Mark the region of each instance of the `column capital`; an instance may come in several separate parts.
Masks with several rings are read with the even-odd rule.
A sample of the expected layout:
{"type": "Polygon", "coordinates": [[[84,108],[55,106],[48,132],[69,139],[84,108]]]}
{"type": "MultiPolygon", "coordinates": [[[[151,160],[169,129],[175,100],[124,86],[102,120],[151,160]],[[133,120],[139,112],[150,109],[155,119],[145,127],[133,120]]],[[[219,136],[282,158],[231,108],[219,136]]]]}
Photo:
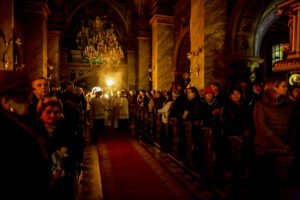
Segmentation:
{"type": "Polygon", "coordinates": [[[144,40],[151,40],[151,37],[149,36],[137,36],[137,40],[139,41],[144,40]]]}
{"type": "Polygon", "coordinates": [[[61,38],[62,36],[62,35],[61,31],[57,30],[48,30],[47,33],[48,36],[53,37],[57,37],[61,38]]]}
{"type": "Polygon", "coordinates": [[[174,16],[164,15],[158,14],[154,14],[149,23],[153,26],[151,27],[155,27],[157,24],[170,25],[174,25],[175,18],[174,16]]]}

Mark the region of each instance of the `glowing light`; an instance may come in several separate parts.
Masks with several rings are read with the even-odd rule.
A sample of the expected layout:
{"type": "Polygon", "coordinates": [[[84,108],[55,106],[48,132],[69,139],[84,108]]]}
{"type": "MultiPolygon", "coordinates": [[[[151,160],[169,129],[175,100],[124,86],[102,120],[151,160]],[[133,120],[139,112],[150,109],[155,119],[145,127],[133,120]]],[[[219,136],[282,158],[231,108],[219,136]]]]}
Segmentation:
{"type": "Polygon", "coordinates": [[[92,93],[95,92],[102,91],[102,88],[95,86],[97,87],[92,88],[92,93]]]}
{"type": "Polygon", "coordinates": [[[113,85],[114,84],[114,80],[110,79],[107,79],[106,82],[107,86],[109,86],[109,87],[113,85]]]}
{"type": "Polygon", "coordinates": [[[110,97],[108,96],[110,95],[106,94],[103,96],[107,99],[110,97]]]}

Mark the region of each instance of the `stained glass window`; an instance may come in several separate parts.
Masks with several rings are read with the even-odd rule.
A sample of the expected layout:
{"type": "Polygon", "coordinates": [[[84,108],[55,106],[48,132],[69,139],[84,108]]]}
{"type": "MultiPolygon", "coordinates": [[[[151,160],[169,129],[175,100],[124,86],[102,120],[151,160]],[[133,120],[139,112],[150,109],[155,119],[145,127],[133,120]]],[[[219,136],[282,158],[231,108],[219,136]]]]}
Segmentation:
{"type": "Polygon", "coordinates": [[[272,64],[274,64],[274,63],[283,59],[283,49],[282,51],[283,44],[275,44],[277,45],[273,45],[272,48],[272,64]]]}

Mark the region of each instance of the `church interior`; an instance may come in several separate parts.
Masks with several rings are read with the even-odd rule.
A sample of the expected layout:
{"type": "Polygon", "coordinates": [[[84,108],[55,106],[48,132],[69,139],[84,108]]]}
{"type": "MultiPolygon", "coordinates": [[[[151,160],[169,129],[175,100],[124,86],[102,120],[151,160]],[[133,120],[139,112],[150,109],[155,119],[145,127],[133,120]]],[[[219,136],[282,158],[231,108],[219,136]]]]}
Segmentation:
{"type": "MultiPolygon", "coordinates": [[[[72,197],[64,196],[64,185],[58,187],[54,197],[46,195],[50,199],[98,200],[105,199],[183,199],[232,200],[271,199],[283,195],[282,199],[300,199],[300,183],[287,177],[287,171],[292,171],[295,177],[300,178],[294,168],[300,165],[297,145],[299,131],[300,63],[300,0],[1,0],[0,5],[0,75],[1,125],[5,124],[8,115],[5,110],[7,95],[19,87],[23,75],[30,80],[47,80],[48,84],[56,90],[67,90],[71,84],[74,88],[73,93],[80,91],[102,95],[105,103],[103,110],[103,118],[98,118],[83,108],[80,122],[72,121],[81,125],[80,129],[84,142],[82,160],[76,164],[78,171],[73,180],[72,197]],[[214,131],[225,134],[225,124],[208,127],[197,124],[197,120],[186,118],[184,109],[197,110],[197,106],[189,105],[182,110],[183,121],[170,119],[165,123],[158,111],[149,113],[148,107],[139,103],[140,91],[155,91],[160,94],[177,96],[177,90],[189,100],[189,94],[195,87],[198,95],[214,94],[212,84],[217,82],[222,91],[230,92],[229,88],[237,86],[241,87],[240,96],[249,87],[256,84],[263,86],[264,82],[276,76],[281,76],[286,83],[285,87],[298,88],[298,96],[289,112],[281,111],[282,116],[275,119],[275,113],[270,118],[291,124],[283,140],[288,136],[292,144],[288,147],[282,145],[281,155],[293,148],[294,170],[286,170],[290,165],[286,164],[290,154],[283,159],[275,174],[288,180],[286,185],[280,178],[280,186],[276,185],[272,188],[251,188],[251,171],[248,162],[260,162],[270,165],[262,155],[245,161],[240,158],[240,149],[235,146],[231,135],[225,137],[235,157],[228,174],[223,169],[227,163],[223,158],[222,149],[211,154],[209,150],[212,145],[217,146],[219,140],[214,131]],[[127,93],[127,117],[121,118],[122,96],[127,93]],[[22,73],[22,76],[11,74],[6,72],[22,73]],[[112,103],[117,93],[121,100],[116,100],[112,103]],[[118,131],[125,124],[126,131],[118,131]],[[261,195],[256,191],[265,192],[266,196],[261,195]],[[107,101],[111,101],[111,107],[107,107],[107,101]],[[201,133],[201,137],[194,136],[201,133]],[[180,147],[182,137],[184,141],[180,147]]],[[[64,109],[68,107],[68,94],[59,96],[64,109]]],[[[248,128],[254,135],[246,145],[254,145],[255,130],[248,128]]],[[[91,110],[101,104],[96,100],[91,100],[91,110]]],[[[222,115],[223,108],[221,104],[216,116],[213,111],[213,117],[222,115]]],[[[74,119],[74,113],[64,114],[66,118],[74,119]]],[[[247,121],[253,126],[257,126],[255,118],[247,121]]],[[[34,200],[37,196],[24,192],[30,198],[34,200]]],[[[271,128],[269,139],[275,131],[271,128]]],[[[248,134],[241,136],[245,142],[248,134]]],[[[269,183],[274,178],[269,175],[269,183]]],[[[14,188],[24,186],[17,184],[14,188]]],[[[269,169],[262,169],[263,173],[269,169]]],[[[262,132],[269,133],[267,129],[262,132]]]]}

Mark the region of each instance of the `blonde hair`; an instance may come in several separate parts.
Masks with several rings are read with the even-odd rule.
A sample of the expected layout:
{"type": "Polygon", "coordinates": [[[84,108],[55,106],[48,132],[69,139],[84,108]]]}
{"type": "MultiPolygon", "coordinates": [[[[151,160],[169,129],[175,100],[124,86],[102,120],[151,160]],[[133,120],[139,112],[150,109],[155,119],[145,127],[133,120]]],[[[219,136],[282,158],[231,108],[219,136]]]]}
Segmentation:
{"type": "Polygon", "coordinates": [[[276,95],[276,93],[273,88],[275,87],[279,87],[279,85],[283,82],[285,82],[285,79],[282,77],[271,77],[273,78],[269,78],[266,82],[264,86],[264,93],[274,98],[276,95]]]}

